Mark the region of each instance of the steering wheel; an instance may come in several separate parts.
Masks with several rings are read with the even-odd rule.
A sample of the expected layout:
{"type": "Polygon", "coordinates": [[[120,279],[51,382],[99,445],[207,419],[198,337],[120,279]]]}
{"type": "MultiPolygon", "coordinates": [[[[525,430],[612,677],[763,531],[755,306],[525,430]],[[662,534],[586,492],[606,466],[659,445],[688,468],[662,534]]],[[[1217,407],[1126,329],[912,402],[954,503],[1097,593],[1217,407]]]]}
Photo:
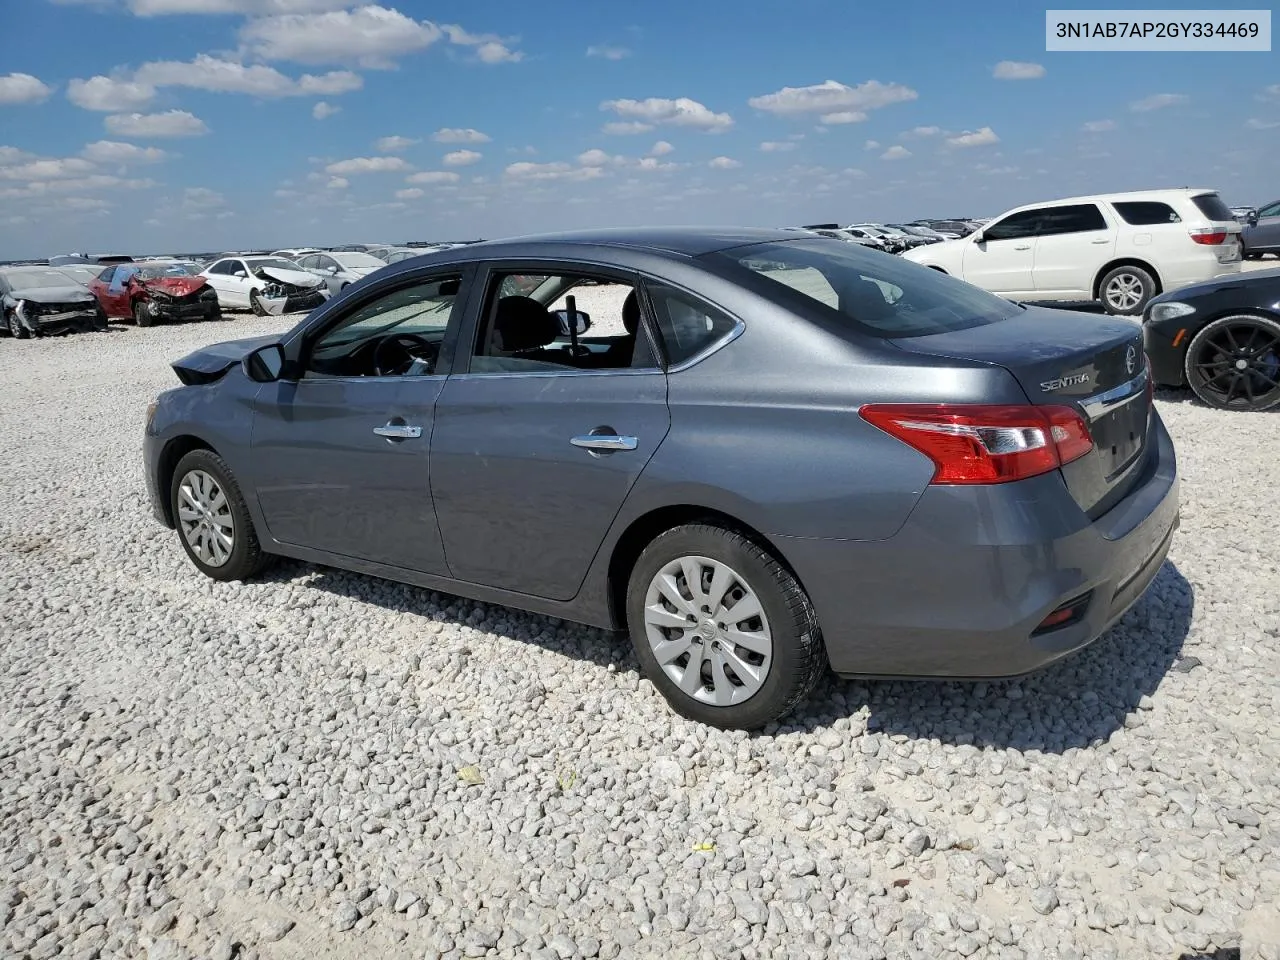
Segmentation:
{"type": "Polygon", "coordinates": [[[372,358],[375,374],[379,376],[396,376],[405,374],[417,360],[430,365],[434,362],[438,354],[438,346],[422,335],[410,333],[398,333],[386,337],[380,340],[374,350],[372,358]]]}

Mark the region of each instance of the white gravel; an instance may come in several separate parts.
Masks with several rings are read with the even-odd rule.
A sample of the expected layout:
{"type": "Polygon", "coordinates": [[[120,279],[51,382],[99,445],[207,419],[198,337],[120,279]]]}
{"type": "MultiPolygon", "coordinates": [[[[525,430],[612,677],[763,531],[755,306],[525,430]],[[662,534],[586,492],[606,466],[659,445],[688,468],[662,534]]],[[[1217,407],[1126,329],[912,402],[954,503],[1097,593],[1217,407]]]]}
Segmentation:
{"type": "Polygon", "coordinates": [[[515,611],[289,561],[253,584],[218,585],[200,576],[146,508],[139,453],[144,406],[158,390],[176,383],[166,362],[205,342],[284,329],[289,319],[239,319],[0,344],[0,955],[5,957],[294,958],[548,957],[1155,958],[1242,944],[1246,957],[1280,958],[1280,652],[1280,538],[1276,537],[1280,417],[1213,412],[1176,393],[1158,401],[1180,448],[1185,522],[1155,586],[1114,631],[1084,654],[1021,683],[825,683],[800,717],[761,736],[712,731],[676,718],[637,670],[626,639],[515,611]]]}

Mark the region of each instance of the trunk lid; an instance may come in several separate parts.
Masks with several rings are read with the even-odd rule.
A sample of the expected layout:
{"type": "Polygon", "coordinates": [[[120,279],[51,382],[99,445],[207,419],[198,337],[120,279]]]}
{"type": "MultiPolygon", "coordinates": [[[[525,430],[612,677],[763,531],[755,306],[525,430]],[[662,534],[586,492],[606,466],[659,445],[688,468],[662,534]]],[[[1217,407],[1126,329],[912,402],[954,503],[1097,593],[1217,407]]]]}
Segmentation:
{"type": "Polygon", "coordinates": [[[1148,451],[1151,405],[1147,387],[1141,327],[1129,320],[1029,306],[1008,320],[948,333],[890,340],[899,349],[935,356],[984,362],[1003,367],[1016,379],[1033,405],[1071,405],[1083,415],[1095,443],[1091,453],[1064,466],[1061,471],[1074,500],[1093,519],[1114,506],[1136,483],[1148,451]]]}

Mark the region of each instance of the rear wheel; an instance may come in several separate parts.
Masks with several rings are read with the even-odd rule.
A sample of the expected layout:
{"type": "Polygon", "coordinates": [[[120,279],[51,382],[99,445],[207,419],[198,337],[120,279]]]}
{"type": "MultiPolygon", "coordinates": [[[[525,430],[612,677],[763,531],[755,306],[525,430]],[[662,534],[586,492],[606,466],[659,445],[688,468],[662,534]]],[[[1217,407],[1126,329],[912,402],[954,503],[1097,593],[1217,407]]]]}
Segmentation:
{"type": "Polygon", "coordinates": [[[1206,325],[1190,340],[1185,359],[1185,371],[1188,384],[1199,398],[1208,405],[1221,409],[1252,411],[1265,410],[1280,404],[1280,322],[1260,315],[1244,314],[1220,318],[1206,325]]]}
{"type": "Polygon", "coordinates": [[[626,609],[630,636],[643,671],[676,712],[692,720],[723,728],[754,729],[784,716],[811,693],[827,663],[817,617],[801,585],[775,557],[744,536],[717,526],[698,524],[677,527],[658,536],[640,555],[629,578],[626,609]]]}
{"type": "Polygon", "coordinates": [[[135,301],[133,308],[133,314],[136,326],[140,328],[153,326],[154,319],[142,301],[135,301]]]}
{"type": "Polygon", "coordinates": [[[249,578],[260,571],[268,558],[261,548],[250,516],[239,488],[227,464],[210,450],[199,449],[184,455],[175,469],[170,492],[172,514],[184,549],[191,560],[202,573],[216,580],[225,581],[249,578]]]}
{"type": "Polygon", "coordinates": [[[1102,301],[1109,314],[1129,316],[1141,314],[1150,300],[1157,292],[1155,280],[1148,271],[1136,266],[1124,265],[1111,270],[1103,277],[1099,288],[1102,301]]]}
{"type": "Polygon", "coordinates": [[[268,312],[259,299],[259,292],[255,289],[250,291],[249,298],[249,302],[253,313],[257,316],[267,316],[268,312]]]}

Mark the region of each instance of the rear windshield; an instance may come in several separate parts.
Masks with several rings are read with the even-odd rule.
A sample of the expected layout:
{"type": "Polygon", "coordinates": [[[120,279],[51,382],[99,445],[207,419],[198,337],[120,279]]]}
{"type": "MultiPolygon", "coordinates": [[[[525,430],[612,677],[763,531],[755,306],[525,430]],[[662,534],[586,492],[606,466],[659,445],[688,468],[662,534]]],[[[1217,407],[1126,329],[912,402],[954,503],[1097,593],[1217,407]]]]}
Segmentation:
{"type": "Polygon", "coordinates": [[[1171,206],[1165,203],[1150,201],[1113,202],[1114,209],[1130,225],[1149,225],[1173,223],[1179,223],[1181,219],[1171,206]]]}
{"type": "Polygon", "coordinates": [[[179,277],[195,275],[198,271],[191,265],[179,263],[166,263],[143,266],[138,272],[145,279],[156,279],[166,277],[179,277]]]}
{"type": "Polygon", "coordinates": [[[767,280],[781,301],[800,293],[838,323],[881,338],[906,338],[961,330],[1002,321],[1022,310],[1018,305],[934,270],[841,241],[812,238],[794,241],[780,241],[734,248],[709,256],[727,261],[767,280]]]}
{"type": "Polygon", "coordinates": [[[1208,220],[1221,222],[1225,221],[1229,222],[1235,219],[1229,208],[1225,204],[1217,193],[1210,193],[1195,196],[1191,199],[1200,211],[1208,220]]]}

